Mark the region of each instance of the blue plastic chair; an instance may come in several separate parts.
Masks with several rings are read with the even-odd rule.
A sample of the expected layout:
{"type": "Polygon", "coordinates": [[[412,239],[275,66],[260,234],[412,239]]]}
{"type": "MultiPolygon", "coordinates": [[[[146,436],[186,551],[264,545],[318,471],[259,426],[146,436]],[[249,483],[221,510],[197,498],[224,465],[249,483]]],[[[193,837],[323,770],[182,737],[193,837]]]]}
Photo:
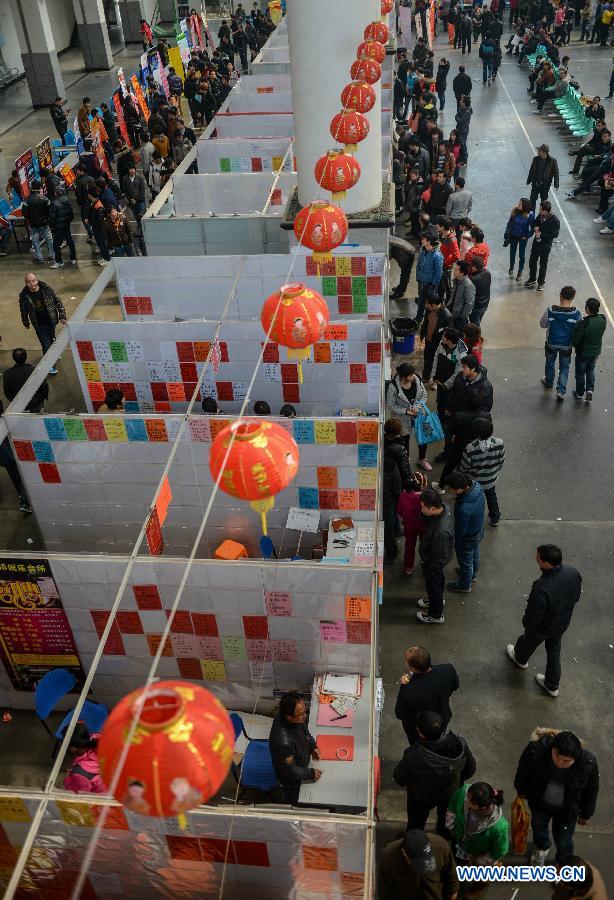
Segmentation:
{"type": "Polygon", "coordinates": [[[71,129],[68,129],[65,135],[65,139],[67,144],[72,145],[76,145],[76,137],[74,133],[71,129]]]}
{"type": "MultiPolygon", "coordinates": [[[[46,720],[61,699],[73,689],[77,682],[76,676],[66,669],[58,668],[50,671],[37,683],[35,690],[35,710],[37,716],[54,742],[53,755],[55,755],[70,721],[73,710],[68,711],[54,735],[50,729],[46,720]]],[[[99,733],[108,716],[108,710],[105,706],[86,700],[81,712],[79,721],[83,722],[92,733],[99,733]]]]}
{"type": "Polygon", "coordinates": [[[242,718],[236,713],[232,713],[230,717],[235,731],[235,741],[242,733],[248,742],[242,761],[239,765],[232,764],[232,772],[239,787],[237,800],[240,800],[244,792],[251,789],[260,791],[266,794],[272,802],[276,802],[276,798],[271,792],[279,786],[273,767],[268,740],[262,740],[252,739],[247,735],[242,718]]]}

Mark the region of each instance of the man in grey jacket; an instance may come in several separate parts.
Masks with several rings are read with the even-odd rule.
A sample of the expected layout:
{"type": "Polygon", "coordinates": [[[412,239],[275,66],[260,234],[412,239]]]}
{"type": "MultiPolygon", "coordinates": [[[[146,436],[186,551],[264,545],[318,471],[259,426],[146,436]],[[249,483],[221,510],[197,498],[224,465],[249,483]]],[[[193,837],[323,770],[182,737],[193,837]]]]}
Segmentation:
{"type": "Polygon", "coordinates": [[[454,548],[454,518],[450,510],[443,502],[441,494],[434,490],[427,490],[422,493],[420,498],[422,514],[428,524],[420,536],[419,553],[423,568],[427,598],[418,600],[419,610],[416,615],[419,621],[425,624],[444,624],[443,614],[445,581],[444,568],[451,560],[454,548]]]}
{"type": "Polygon", "coordinates": [[[452,273],[453,277],[450,300],[448,306],[453,318],[453,327],[462,334],[465,326],[468,322],[474,305],[476,289],[469,276],[471,264],[464,260],[458,260],[453,267],[452,273]]]}
{"type": "Polygon", "coordinates": [[[137,222],[141,219],[145,212],[147,207],[146,200],[146,184],[145,179],[142,174],[137,174],[135,166],[131,165],[128,170],[128,173],[122,180],[121,188],[127,199],[129,206],[133,213],[137,222]]]}
{"type": "Polygon", "coordinates": [[[446,215],[452,222],[456,230],[457,236],[457,241],[460,241],[460,222],[463,218],[467,218],[472,208],[472,194],[469,190],[465,188],[465,180],[461,175],[454,181],[454,191],[449,197],[446,206],[446,215]]]}

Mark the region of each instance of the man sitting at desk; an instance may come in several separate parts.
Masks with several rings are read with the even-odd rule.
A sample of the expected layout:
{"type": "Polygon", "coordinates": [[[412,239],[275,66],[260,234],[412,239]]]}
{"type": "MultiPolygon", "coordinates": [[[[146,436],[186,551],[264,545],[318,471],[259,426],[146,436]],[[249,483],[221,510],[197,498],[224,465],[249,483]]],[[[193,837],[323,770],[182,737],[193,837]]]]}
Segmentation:
{"type": "Polygon", "coordinates": [[[296,692],[288,692],[281,699],[278,715],[274,719],[269,738],[269,745],[275,773],[282,787],[286,804],[294,804],[298,803],[301,781],[311,782],[316,781],[322,776],[321,770],[309,767],[310,758],[316,761],[320,759],[315,740],[306,727],[307,715],[305,703],[296,692]]]}

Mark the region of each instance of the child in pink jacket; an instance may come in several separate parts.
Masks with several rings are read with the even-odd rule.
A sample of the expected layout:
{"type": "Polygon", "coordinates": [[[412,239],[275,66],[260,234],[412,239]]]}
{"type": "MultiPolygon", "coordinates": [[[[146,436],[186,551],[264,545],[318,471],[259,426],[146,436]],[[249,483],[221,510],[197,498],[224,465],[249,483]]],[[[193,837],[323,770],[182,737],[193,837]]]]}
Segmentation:
{"type": "Polygon", "coordinates": [[[72,736],[69,751],[74,757],[70,768],[64,780],[64,789],[78,793],[107,793],[107,788],[101,778],[97,748],[99,734],[91,734],[85,724],[78,722],[72,736]]]}
{"type": "Polygon", "coordinates": [[[424,529],[426,524],[421,513],[420,494],[427,486],[427,479],[425,475],[420,473],[415,473],[405,485],[398,502],[397,513],[403,522],[405,538],[404,567],[406,575],[412,575],[414,568],[415,550],[418,537],[424,529]]]}

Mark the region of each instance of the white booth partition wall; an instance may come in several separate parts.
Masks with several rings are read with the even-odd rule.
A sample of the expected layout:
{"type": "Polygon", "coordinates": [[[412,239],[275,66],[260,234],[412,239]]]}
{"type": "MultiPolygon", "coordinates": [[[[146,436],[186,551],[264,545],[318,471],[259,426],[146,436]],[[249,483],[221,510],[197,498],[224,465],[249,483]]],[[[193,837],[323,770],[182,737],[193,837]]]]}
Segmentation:
{"type": "MultiPolygon", "coordinates": [[[[268,138],[292,138],[294,134],[294,118],[290,105],[289,110],[275,113],[218,113],[215,119],[217,135],[221,138],[263,139],[268,138]]],[[[390,136],[391,124],[391,110],[382,110],[381,115],[381,123],[382,135],[390,136]]],[[[329,146],[334,146],[334,139],[328,132],[323,138],[323,154],[329,146]]]]}
{"type": "Polygon", "coordinates": [[[197,160],[199,174],[234,174],[250,172],[275,172],[279,170],[292,171],[296,168],[293,153],[289,150],[291,142],[287,139],[271,138],[258,141],[251,141],[247,139],[218,139],[198,140],[197,145],[197,160]]]}
{"type": "Polygon", "coordinates": [[[175,216],[179,218],[183,217],[232,216],[244,215],[261,217],[264,209],[267,217],[282,216],[289,198],[297,183],[297,176],[294,172],[262,173],[250,173],[235,173],[235,178],[221,179],[216,175],[178,175],[173,178],[173,193],[175,216]]]}
{"type": "Polygon", "coordinates": [[[223,315],[231,320],[259,319],[263,303],[268,296],[278,291],[288,279],[301,282],[322,295],[328,304],[331,318],[352,321],[356,318],[381,319],[387,290],[387,259],[383,253],[371,253],[368,248],[342,246],[334,252],[332,262],[323,264],[318,275],[316,266],[306,252],[299,250],[295,260],[287,255],[237,256],[114,258],[117,288],[124,318],[130,321],[197,319],[219,320],[223,315]]]}
{"type": "Polygon", "coordinates": [[[110,900],[115,897],[190,900],[197,897],[209,900],[234,900],[241,895],[250,900],[299,900],[367,898],[372,896],[374,823],[360,817],[307,815],[297,810],[276,814],[271,809],[247,810],[241,807],[202,808],[186,813],[185,829],[179,828],[176,818],[160,819],[140,816],[99,797],[95,802],[64,792],[0,793],[0,823],[4,837],[4,865],[0,871],[0,885],[5,886],[31,828],[33,839],[19,885],[19,898],[69,898],[85,862],[85,856],[104,809],[106,818],[80,894],[87,900],[110,900]]]}

